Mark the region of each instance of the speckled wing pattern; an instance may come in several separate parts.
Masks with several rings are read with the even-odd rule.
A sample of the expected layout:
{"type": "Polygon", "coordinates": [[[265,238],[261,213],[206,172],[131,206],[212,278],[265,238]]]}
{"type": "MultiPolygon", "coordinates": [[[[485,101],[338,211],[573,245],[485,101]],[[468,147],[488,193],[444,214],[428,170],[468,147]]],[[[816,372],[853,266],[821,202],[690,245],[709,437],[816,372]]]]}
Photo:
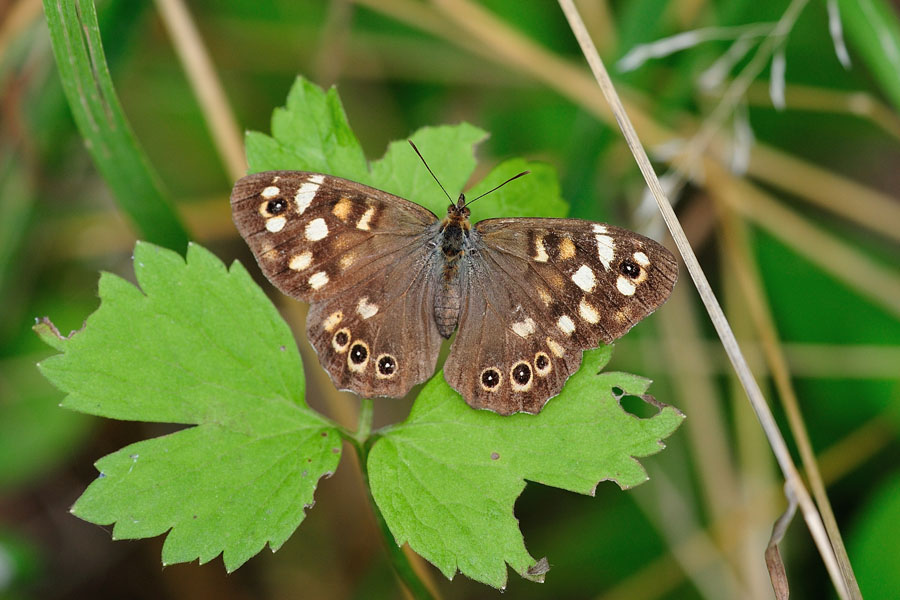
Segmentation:
{"type": "Polygon", "coordinates": [[[234,221],[267,278],[286,295],[310,303],[306,334],[336,386],[362,395],[400,397],[433,374],[442,340],[457,324],[457,335],[443,370],[446,379],[471,406],[505,414],[520,412],[538,413],[580,366],[583,350],[618,338],[667,299],[677,278],[677,264],[672,254],[653,240],[614,226],[573,219],[507,218],[485,220],[470,227],[463,197],[442,222],[431,211],[399,197],[346,179],[316,173],[289,171],[272,171],[246,176],[236,183],[231,198],[234,221]],[[436,315],[446,322],[439,328],[436,315]]]}
{"type": "Polygon", "coordinates": [[[583,350],[616,340],[668,298],[677,278],[677,264],[671,253],[655,241],[622,228],[575,219],[505,218],[477,222],[472,235],[477,250],[463,259],[467,263],[460,268],[464,297],[456,339],[443,369],[446,380],[476,408],[487,408],[504,415],[516,412],[538,413],[549,398],[559,393],[566,380],[581,364],[583,350]]]}
{"type": "Polygon", "coordinates": [[[433,238],[439,222],[435,215],[423,207],[387,193],[344,179],[316,173],[289,171],[272,171],[246,176],[236,183],[231,196],[234,221],[267,278],[285,294],[311,304],[306,325],[309,340],[336,386],[366,396],[400,397],[433,374],[442,339],[435,325],[430,305],[441,266],[423,250],[429,239],[433,238]]]}

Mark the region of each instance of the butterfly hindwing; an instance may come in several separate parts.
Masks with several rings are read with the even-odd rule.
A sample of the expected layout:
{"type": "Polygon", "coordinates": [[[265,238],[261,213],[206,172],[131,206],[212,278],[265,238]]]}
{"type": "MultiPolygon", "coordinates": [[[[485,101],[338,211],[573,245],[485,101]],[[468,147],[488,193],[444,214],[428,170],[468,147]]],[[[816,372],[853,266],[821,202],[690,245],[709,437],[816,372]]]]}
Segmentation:
{"type": "Polygon", "coordinates": [[[348,389],[365,397],[380,396],[402,397],[414,385],[424,381],[433,375],[442,340],[431,313],[431,301],[433,294],[434,270],[441,267],[421,253],[407,252],[370,277],[345,290],[341,295],[313,303],[307,318],[307,335],[318,355],[321,363],[339,389],[348,389]]]}
{"type": "Polygon", "coordinates": [[[537,413],[549,398],[559,393],[567,377],[577,370],[584,349],[595,347],[599,342],[612,343],[666,300],[677,278],[677,263],[666,249],[654,241],[624,229],[579,219],[490,219],[476,224],[472,237],[477,252],[471,253],[462,283],[463,305],[456,340],[444,368],[446,379],[474,406],[505,414],[521,411],[537,413]]]}
{"type": "Polygon", "coordinates": [[[433,296],[434,270],[438,268],[422,250],[440,223],[430,211],[401,198],[345,179],[314,173],[290,171],[272,171],[246,176],[236,183],[231,198],[234,221],[268,279],[285,294],[311,303],[306,330],[321,362],[337,386],[367,396],[400,396],[433,373],[441,340],[430,314],[423,312],[433,296]]]}

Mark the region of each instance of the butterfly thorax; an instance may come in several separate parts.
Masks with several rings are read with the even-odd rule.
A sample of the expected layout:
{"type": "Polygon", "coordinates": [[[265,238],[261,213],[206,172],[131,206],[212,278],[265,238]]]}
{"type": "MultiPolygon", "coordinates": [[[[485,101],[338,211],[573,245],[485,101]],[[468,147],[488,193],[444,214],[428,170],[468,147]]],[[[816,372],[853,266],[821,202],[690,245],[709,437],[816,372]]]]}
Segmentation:
{"type": "Polygon", "coordinates": [[[457,326],[461,303],[459,279],[459,264],[466,251],[466,242],[470,234],[469,209],[464,206],[466,200],[461,194],[457,204],[448,206],[447,215],[441,223],[439,231],[441,252],[443,257],[441,284],[435,292],[434,305],[434,318],[441,336],[448,339],[457,326]]]}

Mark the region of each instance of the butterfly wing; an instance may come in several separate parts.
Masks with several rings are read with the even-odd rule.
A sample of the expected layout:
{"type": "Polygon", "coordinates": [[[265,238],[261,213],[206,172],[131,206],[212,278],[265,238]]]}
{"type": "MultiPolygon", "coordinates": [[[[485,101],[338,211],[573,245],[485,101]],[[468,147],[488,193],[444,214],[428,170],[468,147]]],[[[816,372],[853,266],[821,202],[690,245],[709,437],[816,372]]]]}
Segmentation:
{"type": "Polygon", "coordinates": [[[461,269],[462,303],[458,334],[444,367],[445,378],[472,406],[506,414],[523,411],[537,414],[549,398],[559,393],[566,379],[579,368],[583,350],[617,339],[667,299],[677,278],[677,264],[672,254],[658,243],[633,232],[613,226],[572,219],[519,219],[492,219],[476,223],[471,238],[475,251],[464,256],[467,268],[461,269]]]}
{"type": "Polygon", "coordinates": [[[321,362],[337,386],[367,396],[402,396],[415,384],[425,380],[434,371],[441,340],[426,300],[433,297],[434,270],[441,268],[426,249],[439,224],[433,212],[398,197],[352,181],[321,174],[290,171],[272,171],[245,176],[234,185],[231,200],[234,221],[267,278],[286,295],[311,303],[306,332],[321,362]]]}

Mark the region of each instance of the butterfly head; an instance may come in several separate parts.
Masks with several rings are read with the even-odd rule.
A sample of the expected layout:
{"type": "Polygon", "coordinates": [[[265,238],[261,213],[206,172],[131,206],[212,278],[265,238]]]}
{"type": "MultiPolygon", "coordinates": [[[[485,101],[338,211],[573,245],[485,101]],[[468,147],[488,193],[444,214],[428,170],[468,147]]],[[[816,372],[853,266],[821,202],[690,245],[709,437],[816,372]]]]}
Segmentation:
{"type": "Polygon", "coordinates": [[[444,234],[445,238],[452,238],[458,235],[466,235],[470,228],[469,218],[470,214],[470,210],[466,205],[466,200],[464,194],[460,194],[459,198],[456,204],[449,204],[447,210],[447,215],[442,222],[441,230],[444,234]]]}
{"type": "Polygon", "coordinates": [[[470,214],[470,210],[466,205],[466,200],[465,195],[461,193],[456,204],[450,204],[448,207],[448,218],[453,218],[456,220],[467,219],[470,214]]]}

